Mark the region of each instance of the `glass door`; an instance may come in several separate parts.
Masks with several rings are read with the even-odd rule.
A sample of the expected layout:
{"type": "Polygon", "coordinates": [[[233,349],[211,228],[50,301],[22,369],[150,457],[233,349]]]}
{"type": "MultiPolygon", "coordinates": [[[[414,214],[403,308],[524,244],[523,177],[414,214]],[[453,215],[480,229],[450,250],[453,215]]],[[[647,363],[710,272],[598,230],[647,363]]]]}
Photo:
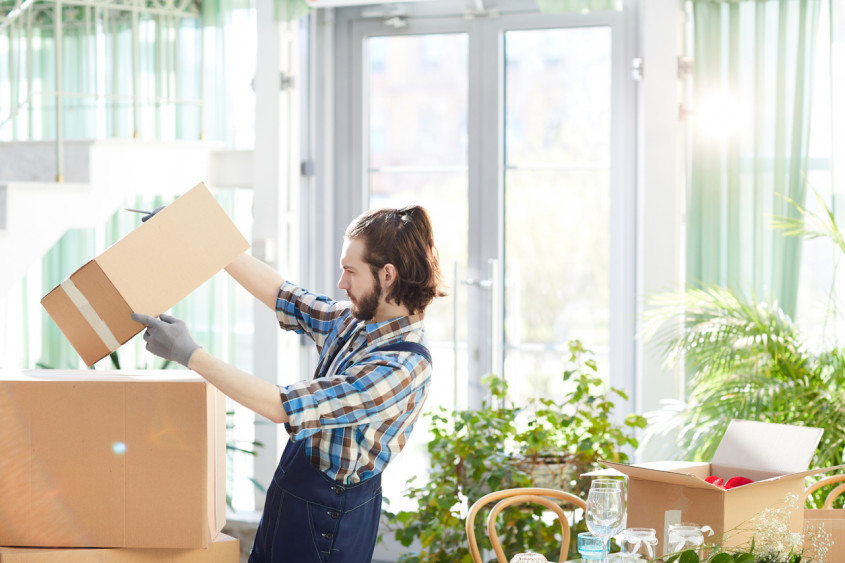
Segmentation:
{"type": "Polygon", "coordinates": [[[445,281],[449,285],[447,298],[436,299],[425,313],[426,332],[435,363],[454,375],[434,379],[430,396],[433,402],[450,408],[466,400],[461,391],[466,388],[456,382],[466,380],[466,364],[457,361],[465,347],[465,328],[456,327],[456,312],[464,307],[462,293],[455,288],[455,274],[467,261],[468,205],[467,117],[468,111],[468,35],[464,33],[436,33],[432,34],[375,36],[365,38],[365,77],[364,90],[366,145],[364,180],[367,190],[367,208],[398,207],[410,204],[421,204],[431,215],[445,281]]]}
{"type": "MultiPolygon", "coordinates": [[[[633,92],[624,38],[625,13],[615,12],[554,16],[538,13],[532,0],[511,14],[504,10],[495,17],[469,19],[451,3],[426,3],[424,16],[366,17],[362,10],[337,10],[335,25],[335,91],[345,93],[335,104],[335,175],[336,229],[341,229],[363,209],[419,203],[431,212],[449,296],[435,301],[426,314],[426,329],[436,369],[426,409],[478,407],[487,395],[481,380],[490,373],[507,378],[511,400],[518,402],[531,395],[553,398],[561,392],[560,379],[568,357],[567,341],[577,339],[594,352],[603,377],[619,388],[633,386],[634,279],[634,178],[633,92]]],[[[385,481],[385,497],[399,499],[409,472],[425,473],[425,429],[417,428],[403,454],[399,482],[385,481]]]]}
{"type": "Polygon", "coordinates": [[[612,35],[610,26],[599,26],[505,31],[504,38],[504,126],[505,148],[504,195],[504,369],[514,401],[521,402],[529,396],[559,397],[569,340],[578,339],[595,354],[600,374],[609,375],[610,329],[611,170],[611,101],[612,35]]]}

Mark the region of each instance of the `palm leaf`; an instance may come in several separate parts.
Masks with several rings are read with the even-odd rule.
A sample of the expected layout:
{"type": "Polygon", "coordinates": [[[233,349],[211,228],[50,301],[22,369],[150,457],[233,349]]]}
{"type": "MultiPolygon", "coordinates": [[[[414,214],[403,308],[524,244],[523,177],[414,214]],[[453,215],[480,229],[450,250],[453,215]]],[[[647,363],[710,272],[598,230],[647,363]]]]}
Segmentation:
{"type": "Polygon", "coordinates": [[[817,200],[823,211],[819,214],[811,212],[804,207],[788,197],[782,196],[788,202],[798,211],[800,217],[773,216],[771,225],[773,229],[782,231],[785,235],[805,237],[809,239],[826,238],[830,240],[841,250],[845,253],[845,239],[839,229],[832,211],[817,192],[813,190],[817,200]]]}

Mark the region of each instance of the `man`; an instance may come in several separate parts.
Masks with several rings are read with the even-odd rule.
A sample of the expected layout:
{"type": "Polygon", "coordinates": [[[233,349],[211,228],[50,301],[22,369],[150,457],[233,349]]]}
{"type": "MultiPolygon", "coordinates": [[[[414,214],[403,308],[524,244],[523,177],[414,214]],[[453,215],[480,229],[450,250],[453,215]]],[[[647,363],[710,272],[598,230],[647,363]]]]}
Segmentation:
{"type": "Polygon", "coordinates": [[[249,562],[334,563],[370,563],[376,541],[381,507],[381,473],[403,448],[427,396],[431,372],[431,358],[424,344],[422,321],[425,309],[440,292],[441,278],[430,218],[423,207],[411,206],[400,209],[382,209],[363,213],[347,227],[340,262],[342,272],[338,285],[350,300],[341,302],[307,291],[287,281],[267,265],[244,253],[225,269],[250,293],[276,311],[281,328],[310,335],[321,356],[313,380],[278,386],[232,367],[208,353],[192,339],[184,322],[164,314],[157,318],[133,313],[132,318],[148,326],[144,334],[148,351],[194,370],[234,400],[277,423],[284,423],[291,436],[269,489],[249,562]]]}

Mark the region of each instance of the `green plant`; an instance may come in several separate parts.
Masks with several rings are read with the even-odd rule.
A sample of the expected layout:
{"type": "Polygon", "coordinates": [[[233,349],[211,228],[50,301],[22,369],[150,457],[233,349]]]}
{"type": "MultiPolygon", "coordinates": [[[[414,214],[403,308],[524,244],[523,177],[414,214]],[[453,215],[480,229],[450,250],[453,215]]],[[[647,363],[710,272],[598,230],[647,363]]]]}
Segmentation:
{"type": "MultiPolygon", "coordinates": [[[[842,464],[845,447],[845,352],[836,346],[818,352],[804,337],[795,322],[773,301],[748,299],[736,290],[711,285],[703,288],[688,287],[681,298],[676,293],[653,296],[649,302],[655,307],[644,319],[643,339],[655,338],[662,347],[668,365],[682,361],[691,376],[688,397],[685,401],[667,401],[661,410],[652,414],[645,440],[677,432],[678,455],[688,459],[709,460],[731,419],[738,418],[825,428],[813,462],[814,466],[823,467],[842,464]]],[[[794,203],[802,216],[798,219],[778,218],[773,225],[790,235],[828,238],[845,253],[845,245],[832,213],[825,206],[822,214],[812,213],[794,203]]]]}
{"type": "MultiPolygon", "coordinates": [[[[537,469],[552,462],[563,479],[559,488],[585,498],[588,484],[581,474],[601,467],[598,460],[627,461],[626,449],[638,446],[633,431],[646,425],[643,417],[630,414],[621,425],[613,421],[614,399],[628,399],[623,391],[613,388],[606,390],[591,354],[579,341],[569,342],[570,364],[563,373],[563,379],[571,390],[558,401],[537,398],[522,406],[507,403],[507,382],[495,375],[484,379],[491,396],[480,409],[449,411],[443,408],[425,415],[431,418],[430,462],[428,481],[420,485],[409,482],[407,497],[416,502],[417,509],[387,515],[396,538],[406,547],[419,540],[420,552],[402,554],[401,562],[471,562],[464,526],[464,518],[470,505],[488,492],[507,488],[536,486],[537,469]]],[[[543,509],[522,506],[506,509],[500,516],[503,546],[506,552],[523,551],[527,546],[550,559],[558,555],[561,542],[558,524],[542,519],[543,509]]],[[[476,535],[484,549],[490,549],[483,527],[484,515],[478,515],[476,535]]],[[[586,529],[582,519],[572,518],[572,536],[586,529]]],[[[572,549],[569,556],[577,557],[577,550],[572,549]]]]}

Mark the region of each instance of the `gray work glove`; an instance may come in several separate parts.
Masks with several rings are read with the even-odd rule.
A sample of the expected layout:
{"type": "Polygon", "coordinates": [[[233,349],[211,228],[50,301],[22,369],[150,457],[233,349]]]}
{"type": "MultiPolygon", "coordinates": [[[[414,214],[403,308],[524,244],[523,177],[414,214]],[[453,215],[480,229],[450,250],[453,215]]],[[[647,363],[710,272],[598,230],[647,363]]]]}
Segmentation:
{"type": "Polygon", "coordinates": [[[146,215],[144,215],[141,219],[142,222],[145,222],[151,218],[160,211],[166,207],[167,206],[159,206],[153,211],[146,215]]]}
{"type": "Polygon", "coordinates": [[[132,313],[131,318],[135,321],[148,326],[143,336],[148,351],[155,355],[180,364],[187,367],[192,354],[200,347],[192,338],[184,321],[162,313],[158,319],[147,315],[132,313]]]}

